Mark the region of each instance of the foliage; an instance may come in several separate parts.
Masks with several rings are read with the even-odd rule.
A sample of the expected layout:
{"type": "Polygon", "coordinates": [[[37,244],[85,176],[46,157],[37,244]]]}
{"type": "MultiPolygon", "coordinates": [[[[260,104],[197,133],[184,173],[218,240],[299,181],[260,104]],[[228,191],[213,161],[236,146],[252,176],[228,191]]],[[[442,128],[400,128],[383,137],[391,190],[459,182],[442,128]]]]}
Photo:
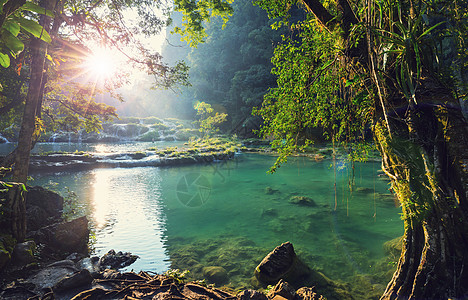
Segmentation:
{"type": "Polygon", "coordinates": [[[298,22],[292,26],[296,32],[290,35],[283,35],[283,43],[276,47],[272,61],[275,66],[272,71],[277,77],[278,88],[269,89],[261,109],[255,109],[254,113],[261,115],[265,122],[260,131],[260,135],[265,138],[272,138],[272,147],[278,151],[280,155],[270,171],[274,172],[281,164],[287,161],[287,157],[297,151],[304,151],[312,141],[307,135],[308,128],[321,127],[325,129],[324,134],[335,141],[343,140],[349,142],[355,141],[355,137],[363,136],[365,125],[371,121],[373,102],[369,95],[373,92],[366,89],[360,76],[356,74],[352,79],[346,80],[346,71],[339,63],[338,57],[344,50],[338,32],[320,31],[319,25],[310,16],[307,20],[298,22]]]}
{"type": "Polygon", "coordinates": [[[199,120],[196,122],[199,126],[199,130],[206,138],[214,133],[219,131],[219,125],[226,121],[227,115],[226,113],[215,112],[211,105],[207,103],[203,102],[199,102],[194,106],[197,112],[197,116],[199,116],[199,120]]]}
{"type": "Polygon", "coordinates": [[[199,43],[203,42],[207,35],[205,31],[204,22],[208,22],[215,17],[221,17],[225,25],[229,17],[234,12],[230,4],[234,1],[232,0],[185,0],[174,0],[174,7],[175,11],[183,12],[183,18],[182,27],[175,27],[174,32],[182,35],[183,39],[193,47],[196,47],[199,43]]]}
{"type": "Polygon", "coordinates": [[[13,11],[3,11],[6,1],[2,1],[0,7],[0,15],[4,16],[0,25],[0,65],[5,68],[9,67],[11,62],[10,56],[15,59],[25,48],[24,41],[25,37],[29,34],[50,44],[51,38],[48,32],[43,29],[43,27],[34,20],[25,16],[26,13],[31,13],[44,14],[49,16],[53,16],[52,12],[45,10],[33,2],[27,2],[13,11]]]}
{"type": "Polygon", "coordinates": [[[178,269],[170,269],[165,272],[162,274],[174,280],[178,283],[183,283],[186,281],[187,277],[187,275],[191,272],[188,270],[181,271],[178,269]]]}

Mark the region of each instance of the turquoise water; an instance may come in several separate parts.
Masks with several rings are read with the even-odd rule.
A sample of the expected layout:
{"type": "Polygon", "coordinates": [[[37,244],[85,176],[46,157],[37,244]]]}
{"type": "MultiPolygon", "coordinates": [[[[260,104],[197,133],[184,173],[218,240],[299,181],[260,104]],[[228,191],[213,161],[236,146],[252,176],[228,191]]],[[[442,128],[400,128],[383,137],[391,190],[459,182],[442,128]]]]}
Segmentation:
{"type": "Polygon", "coordinates": [[[388,281],[388,267],[382,247],[384,242],[402,235],[403,227],[399,215],[400,211],[388,191],[388,182],[380,180],[376,175],[381,166],[379,162],[357,163],[354,170],[355,185],[352,192],[347,186],[351,177],[351,165],[338,161],[336,177],[337,189],[335,210],[334,171],[330,161],[317,162],[306,158],[293,158],[274,175],[265,174],[276,158],[259,154],[240,154],[230,161],[201,165],[160,168],[147,167],[104,169],[72,173],[62,173],[44,176],[33,174],[36,185],[50,185],[66,194],[66,187],[78,193],[77,208],[88,215],[94,232],[93,245],[95,255],[101,255],[111,249],[131,252],[141,257],[129,269],[162,272],[170,268],[191,269],[193,278],[200,278],[202,266],[223,266],[228,272],[232,286],[248,286],[255,267],[268,252],[281,243],[289,241],[293,244],[299,256],[310,266],[325,273],[329,277],[336,280],[349,281],[357,274],[373,276],[373,281],[384,284],[388,281]],[[300,206],[287,201],[293,196],[307,196],[315,201],[316,206],[300,206]]]}

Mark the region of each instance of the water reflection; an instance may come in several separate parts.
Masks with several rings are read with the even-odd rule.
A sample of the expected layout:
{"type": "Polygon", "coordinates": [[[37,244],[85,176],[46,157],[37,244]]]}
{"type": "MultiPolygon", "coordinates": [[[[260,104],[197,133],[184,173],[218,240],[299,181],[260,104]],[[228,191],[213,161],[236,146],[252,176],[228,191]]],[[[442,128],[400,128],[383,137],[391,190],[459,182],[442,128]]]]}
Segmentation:
{"type": "Polygon", "coordinates": [[[132,253],[141,257],[131,268],[136,270],[145,269],[150,269],[154,271],[165,271],[168,267],[163,235],[165,231],[166,221],[161,204],[161,178],[158,168],[135,168],[133,169],[98,169],[93,172],[92,196],[90,200],[92,222],[95,226],[95,251],[97,255],[101,255],[112,249],[132,252],[132,253]]]}

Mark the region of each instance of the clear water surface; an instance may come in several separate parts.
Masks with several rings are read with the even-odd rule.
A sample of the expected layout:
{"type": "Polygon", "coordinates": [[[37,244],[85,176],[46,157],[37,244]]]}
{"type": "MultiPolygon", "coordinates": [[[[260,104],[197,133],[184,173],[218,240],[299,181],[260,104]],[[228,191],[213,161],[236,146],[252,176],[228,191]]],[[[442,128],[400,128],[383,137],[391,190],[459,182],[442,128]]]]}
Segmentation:
{"type": "MultiPolygon", "coordinates": [[[[330,160],[318,162],[307,158],[293,158],[274,175],[265,173],[276,159],[272,156],[257,154],[240,154],[230,161],[199,165],[171,167],[147,167],[100,169],[73,173],[33,174],[34,184],[52,187],[66,195],[67,190],[75,191],[78,195],[77,208],[88,215],[94,232],[93,244],[95,255],[101,255],[112,249],[131,252],[141,257],[128,269],[162,272],[172,267],[188,267],[200,271],[200,265],[223,265],[229,272],[232,282],[247,286],[254,269],[263,257],[276,246],[287,241],[293,243],[297,253],[307,264],[323,272],[333,279],[346,280],[354,274],[371,274],[379,271],[379,262],[385,259],[382,243],[402,235],[403,228],[399,209],[388,190],[389,184],[376,176],[380,166],[379,162],[356,163],[354,170],[355,185],[352,192],[348,188],[352,170],[348,163],[338,161],[336,175],[336,195],[334,190],[335,173],[330,160]],[[294,196],[305,196],[313,199],[317,206],[302,206],[288,202],[294,196]],[[230,257],[222,257],[226,252],[230,257]]],[[[103,148],[107,151],[140,150],[147,148],[149,143],[133,143],[114,147],[110,144],[81,147],[77,150],[97,151],[103,148]]],[[[40,145],[38,149],[53,149],[54,145],[40,145]]]]}

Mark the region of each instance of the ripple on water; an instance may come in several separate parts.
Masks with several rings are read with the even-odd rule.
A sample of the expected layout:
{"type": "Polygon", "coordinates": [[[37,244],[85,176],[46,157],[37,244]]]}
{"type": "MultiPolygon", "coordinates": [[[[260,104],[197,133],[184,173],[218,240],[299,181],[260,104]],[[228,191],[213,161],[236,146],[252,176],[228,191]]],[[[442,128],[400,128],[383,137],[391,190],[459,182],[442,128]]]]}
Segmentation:
{"type": "Polygon", "coordinates": [[[337,173],[337,193],[335,198],[334,183],[334,173],[330,161],[316,162],[302,158],[292,159],[274,175],[265,174],[275,157],[253,154],[239,155],[228,163],[221,162],[204,165],[167,168],[142,167],[119,169],[100,169],[76,174],[68,173],[53,179],[77,191],[88,210],[94,226],[96,254],[102,254],[111,249],[131,252],[141,257],[130,269],[138,270],[142,269],[159,272],[172,268],[190,269],[195,278],[200,277],[204,266],[222,266],[227,272],[231,283],[240,286],[248,286],[255,267],[266,254],[276,246],[286,241],[292,242],[299,256],[309,265],[332,278],[352,282],[363,277],[374,283],[385,284],[392,269],[382,249],[382,244],[402,234],[402,223],[399,217],[400,209],[395,206],[391,197],[377,197],[381,194],[389,195],[387,183],[377,179],[378,163],[356,164],[354,182],[363,190],[350,192],[348,186],[350,177],[347,165],[343,163],[337,173]],[[302,206],[288,202],[292,196],[307,196],[315,202],[317,206],[302,206]],[[204,200],[197,205],[187,205],[187,197],[204,200]],[[202,177],[186,174],[198,174],[204,177],[203,181],[189,179],[202,177]]]}

